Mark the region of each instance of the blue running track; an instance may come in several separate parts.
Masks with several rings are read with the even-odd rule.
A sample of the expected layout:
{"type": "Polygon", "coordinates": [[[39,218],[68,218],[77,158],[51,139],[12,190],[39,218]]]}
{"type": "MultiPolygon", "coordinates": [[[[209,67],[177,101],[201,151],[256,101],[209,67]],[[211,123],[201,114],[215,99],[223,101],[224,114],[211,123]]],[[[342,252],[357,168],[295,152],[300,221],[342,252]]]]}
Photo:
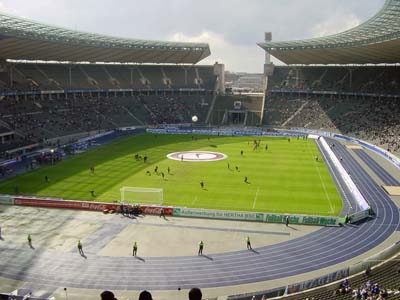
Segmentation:
{"type": "Polygon", "coordinates": [[[363,162],[376,174],[385,185],[394,186],[400,186],[400,182],[397,180],[391,175],[381,166],[374,160],[363,150],[359,149],[355,149],[354,151],[363,162]]]}

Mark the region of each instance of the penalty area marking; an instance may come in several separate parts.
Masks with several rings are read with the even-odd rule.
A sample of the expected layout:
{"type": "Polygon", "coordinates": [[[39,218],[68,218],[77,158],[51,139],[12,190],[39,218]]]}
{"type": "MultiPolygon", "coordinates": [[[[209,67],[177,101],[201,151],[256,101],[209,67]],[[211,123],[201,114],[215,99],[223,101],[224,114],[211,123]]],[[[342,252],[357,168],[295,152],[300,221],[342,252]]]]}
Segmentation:
{"type": "Polygon", "coordinates": [[[198,150],[200,151],[184,151],[171,153],[167,155],[167,158],[173,160],[177,161],[194,162],[207,162],[223,160],[229,157],[225,154],[217,152],[206,151],[202,151],[198,150]]]}

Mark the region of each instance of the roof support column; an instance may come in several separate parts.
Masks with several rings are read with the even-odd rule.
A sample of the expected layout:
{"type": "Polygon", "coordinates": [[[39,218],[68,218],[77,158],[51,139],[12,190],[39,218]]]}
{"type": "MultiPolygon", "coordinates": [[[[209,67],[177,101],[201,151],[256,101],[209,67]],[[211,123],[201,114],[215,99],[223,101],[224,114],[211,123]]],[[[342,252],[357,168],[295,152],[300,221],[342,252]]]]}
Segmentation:
{"type": "Polygon", "coordinates": [[[68,88],[71,88],[72,86],[72,74],[71,67],[70,65],[68,69],[69,71],[69,83],[67,84],[69,84],[68,88]]]}

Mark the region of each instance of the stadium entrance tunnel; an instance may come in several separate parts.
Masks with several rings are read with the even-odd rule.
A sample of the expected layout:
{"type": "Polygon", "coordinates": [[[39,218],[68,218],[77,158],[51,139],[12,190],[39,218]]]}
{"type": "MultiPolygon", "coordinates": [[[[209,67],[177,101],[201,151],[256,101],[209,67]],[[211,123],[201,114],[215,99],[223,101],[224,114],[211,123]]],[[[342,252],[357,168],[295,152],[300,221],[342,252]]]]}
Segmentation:
{"type": "Polygon", "coordinates": [[[216,152],[204,151],[183,151],[181,152],[177,152],[171,153],[167,155],[167,158],[172,160],[190,162],[207,162],[223,160],[229,157],[225,154],[216,152]]]}

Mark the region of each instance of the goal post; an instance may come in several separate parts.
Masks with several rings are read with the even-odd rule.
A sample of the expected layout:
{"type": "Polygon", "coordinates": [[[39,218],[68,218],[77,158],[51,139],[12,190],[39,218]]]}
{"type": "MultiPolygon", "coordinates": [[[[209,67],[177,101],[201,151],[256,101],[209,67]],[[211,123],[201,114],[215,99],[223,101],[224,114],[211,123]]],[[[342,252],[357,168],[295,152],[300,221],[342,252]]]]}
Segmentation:
{"type": "Polygon", "coordinates": [[[129,204],[150,204],[163,205],[163,189],[159,188],[155,188],[133,187],[129,187],[125,186],[120,188],[121,196],[121,202],[129,204]]]}

